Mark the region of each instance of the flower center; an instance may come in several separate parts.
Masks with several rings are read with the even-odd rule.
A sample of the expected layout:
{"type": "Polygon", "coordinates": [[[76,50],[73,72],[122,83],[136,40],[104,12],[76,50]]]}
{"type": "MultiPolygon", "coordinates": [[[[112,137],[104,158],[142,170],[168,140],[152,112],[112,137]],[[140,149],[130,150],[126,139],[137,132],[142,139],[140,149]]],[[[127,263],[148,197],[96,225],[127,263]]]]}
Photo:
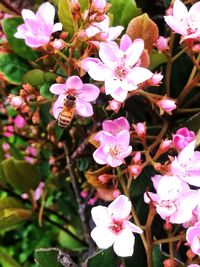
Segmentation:
{"type": "Polygon", "coordinates": [[[113,220],[113,222],[110,226],[109,228],[116,234],[117,234],[123,230],[123,221],[117,221],[113,220]]]}
{"type": "Polygon", "coordinates": [[[112,157],[117,157],[120,151],[119,147],[116,145],[115,146],[110,148],[109,153],[112,157]]]}
{"type": "Polygon", "coordinates": [[[127,73],[128,73],[127,69],[123,66],[118,66],[115,70],[115,75],[117,78],[121,80],[126,77],[127,73]]]}

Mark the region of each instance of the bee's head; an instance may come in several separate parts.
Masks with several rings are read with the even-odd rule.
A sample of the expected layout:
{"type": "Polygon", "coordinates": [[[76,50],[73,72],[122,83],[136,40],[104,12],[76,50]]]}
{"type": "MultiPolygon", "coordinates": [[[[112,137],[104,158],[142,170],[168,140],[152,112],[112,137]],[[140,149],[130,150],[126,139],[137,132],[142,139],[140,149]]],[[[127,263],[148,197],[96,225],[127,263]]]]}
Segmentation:
{"type": "Polygon", "coordinates": [[[72,95],[67,95],[66,98],[67,100],[74,101],[76,100],[76,97],[72,95]]]}

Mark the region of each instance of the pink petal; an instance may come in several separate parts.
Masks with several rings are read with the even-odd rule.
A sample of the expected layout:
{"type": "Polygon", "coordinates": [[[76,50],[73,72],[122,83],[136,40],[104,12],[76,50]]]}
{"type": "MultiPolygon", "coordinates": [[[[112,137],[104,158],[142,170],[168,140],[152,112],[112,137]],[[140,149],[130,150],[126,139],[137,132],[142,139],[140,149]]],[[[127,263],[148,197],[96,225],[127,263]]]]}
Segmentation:
{"type": "Polygon", "coordinates": [[[32,11],[27,9],[23,9],[21,13],[22,15],[23,20],[26,21],[24,20],[29,19],[36,20],[36,15],[35,15],[33,11],[32,13],[32,11]]]}
{"type": "Polygon", "coordinates": [[[66,82],[67,88],[69,89],[73,89],[80,90],[83,86],[82,80],[77,76],[72,76],[68,78],[66,82]]]}
{"type": "Polygon", "coordinates": [[[37,12],[37,15],[40,15],[45,21],[47,25],[53,25],[54,22],[55,10],[54,6],[47,2],[46,2],[41,5],[40,6],[37,12]]]}
{"type": "Polygon", "coordinates": [[[51,93],[55,94],[56,95],[65,94],[67,93],[67,89],[66,84],[60,84],[59,83],[51,85],[50,89],[49,89],[51,93]]]}
{"type": "Polygon", "coordinates": [[[115,235],[112,232],[112,231],[105,227],[96,227],[92,230],[91,235],[92,239],[94,240],[98,247],[102,249],[106,249],[112,245],[115,239],[115,235]]]}
{"type": "Polygon", "coordinates": [[[120,153],[119,157],[122,159],[127,158],[125,157],[129,156],[132,151],[132,147],[130,146],[127,147],[127,148],[123,150],[124,151],[120,153]]]}
{"type": "Polygon", "coordinates": [[[50,38],[51,37],[39,36],[37,37],[39,38],[35,38],[34,36],[25,36],[25,43],[29,46],[35,48],[45,45],[49,42],[50,38]]]}
{"type": "Polygon", "coordinates": [[[126,98],[128,94],[128,92],[122,88],[120,87],[118,88],[112,92],[110,93],[113,98],[119,102],[123,102],[126,98]]]}
{"type": "Polygon", "coordinates": [[[113,71],[108,67],[101,63],[97,63],[99,64],[93,64],[91,68],[91,63],[89,69],[88,68],[88,73],[92,79],[96,80],[97,81],[105,81],[106,78],[110,76],[111,76],[113,71]]]}
{"type": "Polygon", "coordinates": [[[107,159],[107,164],[112,167],[114,168],[121,165],[123,162],[123,160],[121,158],[117,157],[113,157],[112,155],[108,154],[107,159]]]}
{"type": "Polygon", "coordinates": [[[107,31],[109,35],[107,39],[108,41],[112,41],[116,39],[120,35],[124,28],[123,26],[118,26],[114,27],[109,27],[108,31],[107,31]]]}
{"type": "Polygon", "coordinates": [[[93,157],[94,159],[97,163],[102,165],[107,163],[107,159],[106,161],[107,156],[104,151],[103,148],[105,147],[101,146],[98,148],[97,148],[93,154],[93,157]]]}
{"type": "Polygon", "coordinates": [[[120,42],[120,49],[125,52],[128,48],[129,47],[132,45],[132,41],[130,37],[126,34],[124,34],[121,39],[120,42]]]}
{"type": "Polygon", "coordinates": [[[188,26],[183,22],[181,22],[177,20],[172,16],[164,16],[165,21],[171,29],[177,33],[178,33],[184,36],[185,35],[187,35],[187,30],[188,26]]]}
{"type": "Polygon", "coordinates": [[[105,65],[109,67],[114,67],[118,64],[119,64],[121,59],[123,56],[123,55],[122,51],[118,48],[117,44],[103,43],[100,44],[99,56],[105,65]]]}
{"type": "Polygon", "coordinates": [[[101,62],[100,59],[96,58],[93,58],[89,57],[81,61],[81,65],[84,70],[88,72],[89,70],[89,69],[93,68],[94,64],[95,66],[96,64],[101,62]]]}
{"type": "Polygon", "coordinates": [[[92,218],[96,225],[97,226],[101,226],[105,227],[109,225],[111,222],[111,218],[108,212],[108,211],[107,207],[102,206],[98,205],[100,206],[93,207],[91,211],[92,218]]]}
{"type": "Polygon", "coordinates": [[[118,234],[115,238],[114,245],[113,247],[116,254],[121,257],[125,257],[132,256],[133,254],[134,248],[135,238],[131,231],[128,229],[124,229],[123,231],[118,234]]]}
{"type": "Polygon", "coordinates": [[[134,67],[130,73],[128,74],[128,78],[136,84],[139,84],[149,79],[153,76],[153,73],[147,69],[140,67],[134,67]]]}
{"type": "Polygon", "coordinates": [[[173,15],[177,20],[182,21],[186,20],[188,16],[188,11],[185,5],[179,0],[175,0],[173,7],[173,15]]]}
{"type": "Polygon", "coordinates": [[[126,57],[126,65],[130,67],[134,66],[134,65],[139,59],[144,49],[144,41],[141,39],[137,39],[133,41],[133,42],[128,48],[125,53],[126,57]]]}
{"type": "Polygon", "coordinates": [[[193,19],[198,19],[198,21],[200,20],[199,16],[200,12],[200,2],[196,2],[198,3],[193,4],[190,9],[189,12],[189,20],[190,18],[192,22],[193,19]]]}
{"type": "Polygon", "coordinates": [[[113,219],[119,220],[123,220],[127,218],[130,214],[131,208],[131,203],[129,199],[125,195],[121,195],[115,199],[108,207],[108,211],[110,215],[113,219]]]}
{"type": "Polygon", "coordinates": [[[128,130],[123,130],[119,132],[116,136],[116,141],[119,146],[120,144],[120,147],[125,148],[123,149],[127,148],[128,144],[129,146],[130,140],[130,134],[128,130]]]}
{"type": "Polygon", "coordinates": [[[85,117],[89,117],[93,115],[93,108],[91,104],[82,100],[78,97],[76,100],[76,111],[78,115],[85,117]]]}
{"type": "MultiPolygon", "coordinates": [[[[191,142],[179,153],[178,158],[178,162],[181,163],[186,163],[193,157],[194,153],[195,144],[195,140],[191,142]]],[[[173,163],[172,164],[173,166],[173,163]]]]}
{"type": "Polygon", "coordinates": [[[89,101],[88,102],[96,100],[99,95],[99,93],[100,91],[98,87],[92,84],[88,84],[90,83],[86,84],[83,84],[82,88],[78,96],[80,98],[85,101],[89,101]]]}
{"type": "Polygon", "coordinates": [[[126,221],[126,224],[128,228],[130,228],[131,231],[136,233],[141,234],[143,233],[143,230],[141,228],[134,224],[129,221],[126,221]]]}
{"type": "Polygon", "coordinates": [[[64,99],[67,97],[64,95],[59,95],[58,99],[57,99],[53,105],[52,111],[55,118],[56,119],[58,119],[58,115],[59,115],[63,108],[64,103],[64,99]]]}

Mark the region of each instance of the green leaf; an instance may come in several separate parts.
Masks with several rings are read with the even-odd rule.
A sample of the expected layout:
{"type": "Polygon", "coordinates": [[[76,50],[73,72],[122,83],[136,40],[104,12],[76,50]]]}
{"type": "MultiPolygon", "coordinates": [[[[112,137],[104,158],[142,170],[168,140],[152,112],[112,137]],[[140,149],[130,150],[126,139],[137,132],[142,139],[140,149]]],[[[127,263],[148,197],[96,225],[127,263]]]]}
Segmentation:
{"type": "Polygon", "coordinates": [[[24,40],[20,39],[14,37],[14,35],[17,31],[17,27],[21,24],[23,23],[23,19],[22,19],[18,17],[14,17],[12,18],[8,18],[3,20],[2,24],[3,28],[3,30],[12,48],[18,55],[28,60],[34,61],[35,60],[39,57],[39,53],[33,50],[25,44],[24,40]]]}
{"type": "MultiPolygon", "coordinates": [[[[69,250],[78,251],[82,251],[87,248],[85,247],[75,239],[71,236],[66,233],[67,232],[61,231],[59,234],[59,242],[62,246],[63,247],[69,250]]],[[[73,232],[75,232],[73,228],[71,226],[70,229],[73,232]]]]}
{"type": "Polygon", "coordinates": [[[76,266],[72,260],[71,259],[69,255],[60,250],[56,248],[40,248],[35,251],[35,257],[37,264],[38,262],[39,267],[61,267],[65,266],[74,267],[76,266]]]}
{"type": "Polygon", "coordinates": [[[110,2],[112,5],[112,6],[109,11],[109,12],[113,14],[113,25],[116,26],[121,25],[125,27],[126,28],[131,19],[141,14],[141,9],[139,8],[137,8],[136,2],[133,0],[125,0],[127,1],[121,0],[110,0],[110,2]]]}
{"type": "Polygon", "coordinates": [[[200,112],[190,117],[186,122],[181,125],[181,127],[186,127],[190,130],[194,131],[196,133],[199,131],[200,127],[200,112]]]}
{"type": "Polygon", "coordinates": [[[110,249],[102,250],[99,252],[94,256],[88,259],[88,262],[87,267],[115,267],[113,266],[118,267],[120,265],[120,261],[119,259],[113,251],[112,248],[108,248],[110,249]]]}
{"type": "Polygon", "coordinates": [[[8,254],[5,250],[4,252],[4,249],[0,248],[0,262],[2,265],[2,267],[20,267],[20,265],[10,256],[8,254]]]}
{"type": "Polygon", "coordinates": [[[22,83],[22,79],[25,74],[29,69],[30,71],[30,66],[22,59],[16,55],[12,53],[1,53],[0,56],[0,72],[6,80],[7,81],[12,84],[17,85],[21,85],[22,83]]]}
{"type": "Polygon", "coordinates": [[[27,83],[33,86],[37,86],[43,84],[45,81],[44,76],[44,72],[42,70],[38,69],[34,69],[29,71],[24,75],[23,79],[23,83],[27,83]]]}
{"type": "Polygon", "coordinates": [[[19,201],[14,198],[9,197],[5,197],[0,199],[0,231],[3,232],[8,231],[14,228],[18,227],[18,225],[22,223],[27,219],[31,217],[32,213],[32,211],[25,209],[24,209],[23,205],[19,201]]]}
{"type": "Polygon", "coordinates": [[[63,30],[67,31],[71,37],[73,35],[74,31],[73,21],[71,11],[70,5],[70,1],[68,0],[59,0],[58,7],[58,14],[59,20],[62,24],[63,26],[63,30]]]}
{"type": "Polygon", "coordinates": [[[156,267],[163,267],[163,262],[166,258],[161,252],[160,247],[159,249],[159,245],[155,245],[157,246],[153,246],[153,266],[156,267]]]}
{"type": "Polygon", "coordinates": [[[48,82],[44,83],[44,84],[40,86],[40,94],[44,97],[48,99],[53,99],[54,97],[54,96],[49,90],[50,87],[52,83],[51,82],[48,82]]]}
{"type": "Polygon", "coordinates": [[[44,78],[46,82],[48,82],[55,81],[57,77],[58,76],[54,73],[50,72],[45,72],[44,74],[44,78]]]}
{"type": "Polygon", "coordinates": [[[28,192],[31,189],[36,189],[39,182],[39,173],[36,167],[25,161],[19,160],[15,160],[14,158],[10,158],[1,162],[1,165],[4,176],[8,183],[15,188],[16,188],[24,192],[28,192]]]}
{"type": "Polygon", "coordinates": [[[167,62],[167,58],[165,54],[161,53],[157,53],[159,52],[155,50],[154,49],[150,55],[150,70],[153,70],[160,65],[167,62]]]}

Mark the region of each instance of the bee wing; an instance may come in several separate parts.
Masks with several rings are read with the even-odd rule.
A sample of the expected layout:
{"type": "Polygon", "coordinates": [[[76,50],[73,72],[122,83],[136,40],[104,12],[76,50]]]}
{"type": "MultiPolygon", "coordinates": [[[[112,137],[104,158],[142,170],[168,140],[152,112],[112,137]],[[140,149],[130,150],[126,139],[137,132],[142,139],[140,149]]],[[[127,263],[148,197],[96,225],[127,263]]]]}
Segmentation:
{"type": "Polygon", "coordinates": [[[58,119],[58,117],[60,113],[63,109],[64,105],[64,101],[66,97],[66,95],[59,95],[58,99],[57,99],[53,105],[52,111],[55,118],[56,119],[58,119]]]}

